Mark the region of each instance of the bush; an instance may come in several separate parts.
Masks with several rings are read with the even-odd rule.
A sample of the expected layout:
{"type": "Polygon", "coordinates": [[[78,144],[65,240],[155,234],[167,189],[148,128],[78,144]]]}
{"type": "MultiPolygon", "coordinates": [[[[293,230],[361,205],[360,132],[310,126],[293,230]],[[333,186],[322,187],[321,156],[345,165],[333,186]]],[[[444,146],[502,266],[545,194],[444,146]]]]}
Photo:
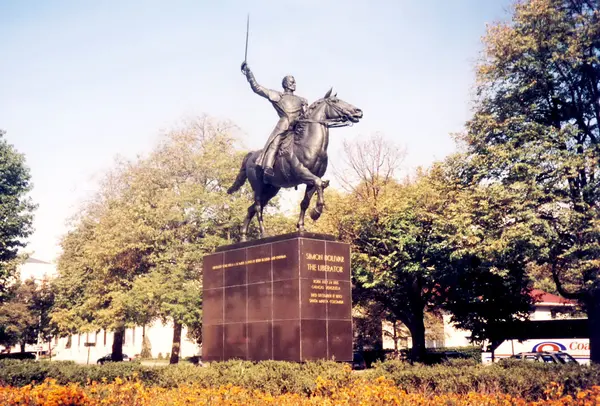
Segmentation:
{"type": "Polygon", "coordinates": [[[377,363],[374,368],[365,372],[365,378],[374,379],[382,376],[392,380],[401,388],[409,392],[436,394],[449,393],[465,394],[469,392],[490,393],[504,393],[515,396],[519,395],[529,399],[539,398],[543,396],[544,389],[553,381],[563,385],[566,393],[574,394],[579,389],[588,388],[600,382],[600,366],[564,365],[534,363],[512,360],[491,365],[476,364],[470,360],[455,360],[442,365],[428,366],[421,364],[412,365],[406,362],[398,361],[387,361],[383,363],[377,363]]]}
{"type": "Polygon", "coordinates": [[[447,352],[454,352],[458,353],[462,355],[467,359],[471,359],[477,363],[481,363],[481,353],[482,351],[480,347],[474,346],[468,347],[447,347],[433,348],[427,349],[428,354],[439,354],[447,352]]]}
{"type": "MultiPolygon", "coordinates": [[[[519,396],[511,396],[503,393],[485,394],[478,393],[458,394],[451,393],[429,396],[422,393],[408,393],[399,388],[391,381],[381,378],[374,381],[356,379],[344,386],[330,380],[319,378],[314,392],[310,397],[294,393],[274,395],[258,390],[251,390],[230,385],[218,388],[203,388],[197,385],[182,385],[175,389],[165,389],[146,385],[136,380],[125,380],[117,379],[113,382],[81,386],[76,384],[58,385],[53,379],[36,386],[12,387],[0,387],[0,404],[21,405],[48,405],[93,406],[108,405],[166,406],[195,404],[260,406],[269,405],[288,406],[313,405],[355,405],[388,404],[405,405],[416,404],[424,406],[450,405],[459,406],[492,405],[527,405],[527,400],[519,396]]],[[[544,399],[537,400],[535,404],[540,406],[595,405],[600,397],[600,387],[595,385],[592,389],[578,392],[575,397],[564,394],[562,385],[552,384],[546,388],[544,399]]]]}
{"type": "Polygon", "coordinates": [[[498,393],[538,400],[544,396],[544,390],[552,382],[556,382],[563,387],[565,394],[576,394],[578,390],[588,388],[600,382],[600,366],[556,365],[512,361],[490,365],[475,364],[472,360],[455,360],[443,365],[429,366],[398,361],[377,362],[373,369],[354,374],[347,364],[323,361],[302,363],[267,361],[255,363],[248,361],[213,362],[204,367],[199,367],[189,363],[183,363],[178,365],[146,366],[136,363],[109,363],[102,366],[92,365],[79,365],[72,362],[41,362],[6,360],[0,362],[0,386],[26,386],[32,382],[41,383],[47,378],[55,379],[57,384],[64,385],[71,383],[86,385],[92,382],[113,382],[117,377],[125,379],[136,377],[148,387],[176,388],[185,385],[206,389],[233,386],[250,391],[256,390],[273,395],[292,393],[303,395],[314,395],[319,380],[331,381],[337,389],[354,384],[358,378],[374,381],[381,377],[395,383],[397,387],[410,393],[430,395],[480,393],[486,394],[498,393]]]}

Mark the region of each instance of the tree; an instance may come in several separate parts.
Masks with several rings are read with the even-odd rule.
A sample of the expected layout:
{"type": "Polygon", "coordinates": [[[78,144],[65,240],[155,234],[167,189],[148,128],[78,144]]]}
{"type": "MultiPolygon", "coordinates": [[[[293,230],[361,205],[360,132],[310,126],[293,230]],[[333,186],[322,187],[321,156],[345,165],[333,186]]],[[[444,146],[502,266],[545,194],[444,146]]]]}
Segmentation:
{"type": "MultiPolygon", "coordinates": [[[[360,158],[351,160],[359,178],[366,176],[364,180],[354,185],[349,194],[328,193],[329,208],[319,225],[320,230],[336,234],[353,245],[353,301],[369,310],[375,307],[384,318],[396,327],[399,321],[409,329],[413,344],[413,359],[422,359],[425,353],[426,327],[426,315],[435,315],[441,310],[449,311],[458,325],[471,331],[473,341],[488,339],[494,330],[491,326],[498,322],[526,317],[530,305],[527,294],[528,280],[521,266],[528,251],[522,250],[523,255],[514,256],[517,244],[502,234],[492,234],[490,225],[503,220],[487,213],[485,208],[502,206],[506,196],[481,187],[474,187],[463,180],[465,163],[453,156],[442,163],[437,163],[427,170],[419,170],[413,180],[407,179],[401,183],[389,176],[390,170],[377,171],[385,167],[380,157],[393,157],[400,149],[384,147],[380,138],[373,138],[374,147],[368,148],[363,144],[348,151],[362,151],[360,158]]],[[[526,240],[530,233],[524,233],[520,246],[535,247],[526,240]]],[[[515,227],[511,232],[523,232],[515,227]]]]}
{"type": "Polygon", "coordinates": [[[74,229],[63,240],[63,252],[59,261],[59,296],[53,317],[66,334],[74,329],[93,331],[98,328],[112,329],[116,332],[112,356],[118,358],[122,351],[122,341],[119,337],[127,326],[149,324],[156,320],[174,323],[171,363],[177,363],[183,326],[189,326],[198,332],[202,322],[202,257],[216,247],[232,241],[239,233],[238,225],[242,222],[248,200],[247,191],[235,197],[228,196],[225,191],[235,178],[237,169],[231,162],[239,160],[242,153],[236,150],[231,124],[202,117],[167,133],[149,155],[132,161],[121,161],[106,178],[99,193],[77,218],[74,229]]]}
{"type": "Polygon", "coordinates": [[[47,341],[51,337],[53,328],[48,317],[49,311],[53,303],[53,295],[47,282],[43,281],[38,285],[32,278],[22,282],[18,282],[9,287],[9,299],[0,306],[0,343],[8,348],[19,343],[21,351],[25,351],[25,345],[38,343],[38,340],[47,341]]]}
{"type": "MultiPolygon", "coordinates": [[[[600,238],[599,176],[600,148],[600,4],[596,1],[574,0],[531,0],[515,4],[511,22],[491,25],[484,39],[484,52],[477,68],[477,93],[473,118],[467,124],[467,131],[458,138],[464,145],[473,183],[484,185],[501,185],[511,192],[511,208],[523,207],[526,214],[519,217],[524,229],[532,230],[541,242],[536,255],[529,260],[542,269],[548,269],[559,293],[568,298],[578,300],[588,314],[592,363],[600,363],[600,238]]],[[[505,213],[504,221],[510,222],[516,211],[508,209],[513,214],[505,213]]]]}
{"type": "Polygon", "coordinates": [[[14,275],[16,270],[18,249],[25,246],[25,240],[32,232],[33,213],[35,206],[27,195],[32,188],[29,170],[26,166],[24,156],[16,151],[4,138],[5,132],[0,129],[0,303],[10,278],[14,275]]]}

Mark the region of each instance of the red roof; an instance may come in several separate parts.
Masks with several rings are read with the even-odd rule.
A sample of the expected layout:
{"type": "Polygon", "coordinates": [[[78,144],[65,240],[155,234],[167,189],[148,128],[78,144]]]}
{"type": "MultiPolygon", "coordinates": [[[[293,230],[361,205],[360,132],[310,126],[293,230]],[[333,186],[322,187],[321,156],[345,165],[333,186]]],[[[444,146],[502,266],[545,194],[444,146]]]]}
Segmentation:
{"type": "Polygon", "coordinates": [[[534,289],[529,293],[537,304],[543,303],[563,305],[574,305],[578,302],[568,299],[552,294],[546,292],[538,289],[534,289]]]}

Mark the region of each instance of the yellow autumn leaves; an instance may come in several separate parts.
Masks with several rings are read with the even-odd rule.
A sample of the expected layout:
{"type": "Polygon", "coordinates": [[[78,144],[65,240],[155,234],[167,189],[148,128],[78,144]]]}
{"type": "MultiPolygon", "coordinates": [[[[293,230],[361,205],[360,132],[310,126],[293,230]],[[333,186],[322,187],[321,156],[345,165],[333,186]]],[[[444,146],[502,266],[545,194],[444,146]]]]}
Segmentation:
{"type": "Polygon", "coordinates": [[[579,405],[600,405],[600,385],[573,395],[564,395],[560,384],[553,383],[546,388],[544,399],[529,401],[522,398],[500,393],[478,393],[429,395],[425,393],[408,393],[395,385],[392,381],[382,377],[372,381],[358,379],[344,386],[330,380],[318,378],[315,391],[309,396],[295,394],[271,395],[262,391],[245,389],[229,385],[216,388],[203,388],[192,385],[182,385],[177,388],[168,389],[145,385],[136,379],[124,380],[117,378],[112,382],[94,382],[84,386],[76,384],[58,385],[55,380],[49,379],[38,385],[28,385],[20,388],[12,387],[0,387],[0,404],[8,406],[25,405],[68,406],[88,405],[92,406],[109,405],[144,406],[220,405],[276,405],[280,406],[293,405],[322,405],[326,406],[343,405],[487,405],[534,405],[538,406],[579,405]]]}

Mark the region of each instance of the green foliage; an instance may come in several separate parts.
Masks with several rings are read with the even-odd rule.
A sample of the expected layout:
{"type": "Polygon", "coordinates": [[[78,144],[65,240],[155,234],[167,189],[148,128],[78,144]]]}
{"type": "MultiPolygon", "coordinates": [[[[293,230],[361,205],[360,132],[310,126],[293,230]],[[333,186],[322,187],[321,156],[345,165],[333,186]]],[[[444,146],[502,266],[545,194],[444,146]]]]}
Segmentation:
{"type": "Polygon", "coordinates": [[[417,364],[413,365],[400,361],[387,361],[383,363],[376,364],[374,368],[365,372],[365,378],[375,379],[380,376],[391,379],[400,387],[408,391],[423,391],[435,394],[448,393],[454,393],[463,394],[472,391],[490,393],[498,392],[522,396],[528,399],[539,399],[543,397],[544,391],[550,382],[556,382],[565,385],[566,393],[575,393],[577,389],[588,388],[600,379],[600,368],[577,365],[554,365],[538,363],[516,362],[504,362],[491,365],[470,365],[460,360],[445,365],[427,366],[417,364]]]}
{"type": "Polygon", "coordinates": [[[514,241],[514,252],[518,252],[523,235],[538,248],[533,251],[526,247],[524,259],[539,277],[551,278],[560,294],[579,301],[586,309],[591,325],[591,360],[600,363],[600,275],[598,271],[600,255],[600,166],[600,103],[600,36],[599,7],[597,2],[554,0],[532,0],[516,3],[511,22],[491,25],[484,40],[484,54],[478,66],[477,91],[474,116],[467,124],[467,131],[459,138],[465,145],[466,180],[507,196],[504,203],[488,210],[489,215],[502,220],[493,227],[503,240],[514,241]]]}
{"type": "Polygon", "coordinates": [[[331,362],[309,362],[304,364],[278,361],[267,361],[256,363],[245,361],[231,361],[219,363],[212,363],[206,367],[198,367],[188,363],[183,364],[148,367],[135,363],[108,363],[102,366],[76,364],[72,362],[38,362],[3,360],[0,363],[0,385],[25,386],[33,381],[41,382],[46,378],[56,378],[59,384],[76,383],[85,384],[90,381],[112,380],[117,377],[126,378],[136,375],[146,384],[164,387],[176,387],[180,385],[193,383],[208,387],[217,387],[230,384],[246,388],[263,390],[273,394],[279,394],[288,392],[310,394],[314,388],[317,376],[346,383],[350,378],[351,371],[342,364],[331,362]]]}
{"type": "Polygon", "coordinates": [[[468,347],[448,347],[428,348],[428,353],[438,353],[446,351],[456,351],[469,357],[466,359],[473,361],[477,363],[481,363],[481,354],[482,350],[481,347],[475,346],[468,347]]]}
{"type": "Polygon", "coordinates": [[[49,284],[45,280],[38,284],[32,279],[22,282],[18,281],[9,287],[6,301],[0,305],[0,344],[10,347],[16,344],[23,346],[36,343],[39,335],[44,341],[49,339],[52,335],[54,328],[49,319],[49,312],[52,305],[54,296],[49,284]]]}
{"type": "Polygon", "coordinates": [[[24,156],[16,151],[4,138],[5,132],[0,129],[0,301],[2,301],[7,283],[15,274],[18,250],[25,246],[25,240],[32,232],[33,211],[36,207],[27,195],[32,187],[29,170],[26,165],[24,156]]]}
{"type": "Polygon", "coordinates": [[[238,227],[245,215],[249,191],[244,187],[241,194],[230,196],[225,193],[240,169],[231,163],[239,161],[242,153],[237,150],[232,125],[202,117],[166,134],[148,156],[118,163],[116,168],[107,175],[96,198],[82,210],[71,231],[62,240],[63,253],[58,261],[57,302],[52,316],[64,333],[100,329],[116,329],[131,325],[145,325],[157,320],[187,325],[194,339],[201,340],[202,312],[202,257],[216,247],[230,242],[239,234],[238,227]]]}
{"type": "Polygon", "coordinates": [[[266,361],[255,363],[244,361],[232,361],[215,363],[202,367],[187,364],[146,367],[136,363],[114,363],[97,366],[80,365],[70,362],[39,362],[4,360],[0,362],[0,385],[25,386],[33,381],[41,382],[46,378],[54,378],[61,384],[76,383],[85,384],[91,381],[112,380],[117,377],[128,378],[136,375],[147,385],[154,385],[168,388],[191,384],[214,388],[230,384],[252,390],[260,390],[271,394],[296,393],[310,395],[315,390],[317,377],[330,379],[341,387],[358,378],[374,380],[382,376],[391,379],[400,387],[409,392],[440,394],[445,393],[465,393],[472,391],[487,393],[499,392],[523,396],[530,399],[543,399],[544,390],[550,382],[556,382],[565,386],[566,393],[575,393],[577,389],[588,388],[600,380],[600,368],[596,366],[535,364],[515,361],[486,365],[458,362],[435,366],[411,365],[405,362],[391,361],[376,364],[374,368],[360,373],[353,373],[345,364],[330,362],[319,362],[295,363],[275,361],[266,361]]]}
{"type": "MultiPolygon", "coordinates": [[[[414,180],[401,183],[390,181],[379,187],[377,200],[364,205],[357,192],[334,199],[335,226],[343,237],[353,245],[352,267],[354,286],[352,300],[367,309],[372,316],[377,312],[391,323],[401,321],[410,331],[413,344],[413,359],[419,359],[425,356],[425,315],[430,313],[434,315],[442,309],[451,312],[453,321],[463,328],[471,331],[471,340],[478,341],[493,338],[498,324],[527,316],[530,306],[529,296],[522,294],[527,291],[529,281],[525,273],[526,258],[537,246],[531,242],[531,233],[516,226],[510,231],[520,239],[507,239],[495,233],[496,228],[490,226],[502,221],[494,211],[487,213],[490,207],[501,207],[506,198],[487,189],[464,186],[462,179],[462,163],[451,158],[427,170],[419,172],[414,180]]],[[[433,334],[432,323],[428,331],[433,334]]]]}

